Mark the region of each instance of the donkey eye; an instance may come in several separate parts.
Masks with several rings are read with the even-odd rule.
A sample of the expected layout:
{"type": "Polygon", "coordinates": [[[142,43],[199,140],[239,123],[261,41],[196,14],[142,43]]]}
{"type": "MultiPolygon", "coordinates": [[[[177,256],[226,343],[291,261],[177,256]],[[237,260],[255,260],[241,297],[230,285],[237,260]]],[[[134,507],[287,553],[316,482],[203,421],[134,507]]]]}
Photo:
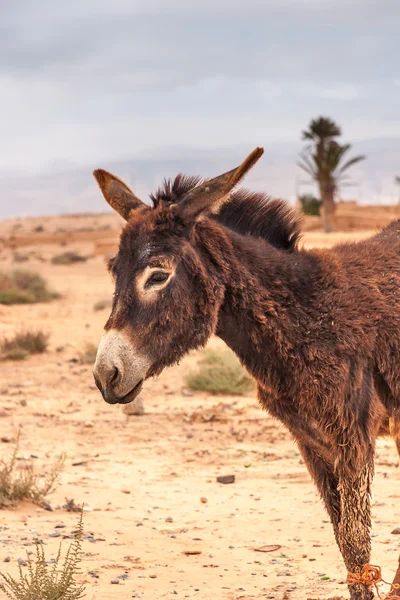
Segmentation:
{"type": "Polygon", "coordinates": [[[153,272],[146,282],[145,287],[147,287],[160,283],[167,281],[170,275],[170,273],[161,271],[157,272],[153,272]]]}

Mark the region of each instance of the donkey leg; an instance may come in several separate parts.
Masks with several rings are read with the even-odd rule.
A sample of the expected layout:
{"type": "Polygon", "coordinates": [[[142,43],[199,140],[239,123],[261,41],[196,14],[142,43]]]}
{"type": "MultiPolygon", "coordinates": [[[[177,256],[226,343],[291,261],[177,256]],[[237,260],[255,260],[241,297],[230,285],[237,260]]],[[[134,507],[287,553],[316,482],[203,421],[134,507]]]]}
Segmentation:
{"type": "MultiPolygon", "coordinates": [[[[348,472],[344,474],[339,473],[340,511],[340,519],[338,531],[339,546],[349,573],[357,574],[361,572],[364,565],[370,562],[371,543],[370,534],[371,521],[370,500],[370,487],[374,471],[373,459],[370,459],[359,472],[355,478],[350,476],[348,472]]],[[[370,586],[362,584],[349,585],[350,600],[371,600],[374,596],[370,586]]]]}
{"type": "Polygon", "coordinates": [[[338,490],[339,481],[333,470],[333,466],[326,462],[317,452],[314,448],[298,440],[298,446],[309,472],[313,479],[317,487],[325,506],[333,526],[336,541],[339,546],[338,534],[338,530],[340,518],[340,496],[338,490]]]}

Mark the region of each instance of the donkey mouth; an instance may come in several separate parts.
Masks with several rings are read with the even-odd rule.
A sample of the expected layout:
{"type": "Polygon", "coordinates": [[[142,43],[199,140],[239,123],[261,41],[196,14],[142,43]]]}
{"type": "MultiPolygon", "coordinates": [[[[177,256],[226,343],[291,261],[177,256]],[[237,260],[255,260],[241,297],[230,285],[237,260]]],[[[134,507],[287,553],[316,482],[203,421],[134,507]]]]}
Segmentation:
{"type": "Polygon", "coordinates": [[[127,404],[132,402],[139,394],[143,386],[143,384],[144,380],[142,379],[133,389],[124,396],[123,397],[105,398],[104,399],[110,404],[127,404]]]}

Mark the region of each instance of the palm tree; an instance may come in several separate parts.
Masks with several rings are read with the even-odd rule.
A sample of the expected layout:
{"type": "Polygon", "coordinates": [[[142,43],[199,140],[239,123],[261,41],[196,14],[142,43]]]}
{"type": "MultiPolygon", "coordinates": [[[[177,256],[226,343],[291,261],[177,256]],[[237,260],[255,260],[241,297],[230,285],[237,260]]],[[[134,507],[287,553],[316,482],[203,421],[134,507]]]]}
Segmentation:
{"type": "MultiPolygon", "coordinates": [[[[400,186],[400,176],[396,176],[395,179],[395,184],[399,186],[400,186]]],[[[400,206],[400,195],[399,197],[398,203],[400,206]]]]}
{"type": "Polygon", "coordinates": [[[335,203],[334,198],[339,186],[346,180],[346,173],[349,168],[355,164],[365,159],[365,156],[361,155],[345,160],[346,156],[351,148],[351,144],[340,145],[336,141],[330,140],[321,148],[315,151],[310,147],[306,148],[301,154],[301,160],[297,165],[308,173],[319,185],[324,211],[324,231],[327,232],[333,231],[333,219],[335,208],[335,203]]]}
{"type": "Polygon", "coordinates": [[[326,117],[320,117],[311,121],[309,129],[302,132],[302,139],[315,142],[305,148],[301,154],[301,161],[297,164],[317,182],[324,209],[324,231],[333,231],[333,219],[335,208],[334,196],[339,186],[345,179],[345,173],[349,167],[364,159],[364,156],[357,156],[342,163],[345,156],[351,148],[351,144],[340,145],[333,139],[341,135],[341,129],[334,121],[326,117]]]}
{"type": "Polygon", "coordinates": [[[316,143],[316,145],[324,146],[325,143],[341,135],[341,129],[334,121],[326,117],[321,117],[314,119],[310,122],[309,129],[302,132],[302,139],[312,141],[316,143]]]}

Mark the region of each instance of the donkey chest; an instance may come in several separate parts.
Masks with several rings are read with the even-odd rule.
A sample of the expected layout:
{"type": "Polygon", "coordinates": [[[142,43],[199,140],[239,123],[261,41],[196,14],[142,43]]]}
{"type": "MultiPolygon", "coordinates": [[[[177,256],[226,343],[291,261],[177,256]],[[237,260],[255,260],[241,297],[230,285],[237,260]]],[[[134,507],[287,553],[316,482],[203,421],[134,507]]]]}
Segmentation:
{"type": "Polygon", "coordinates": [[[327,450],[331,448],[333,441],[327,433],[324,416],[317,408],[314,403],[304,403],[300,398],[282,393],[272,386],[259,385],[258,388],[258,398],[264,409],[288,428],[297,440],[302,440],[327,450]]]}

